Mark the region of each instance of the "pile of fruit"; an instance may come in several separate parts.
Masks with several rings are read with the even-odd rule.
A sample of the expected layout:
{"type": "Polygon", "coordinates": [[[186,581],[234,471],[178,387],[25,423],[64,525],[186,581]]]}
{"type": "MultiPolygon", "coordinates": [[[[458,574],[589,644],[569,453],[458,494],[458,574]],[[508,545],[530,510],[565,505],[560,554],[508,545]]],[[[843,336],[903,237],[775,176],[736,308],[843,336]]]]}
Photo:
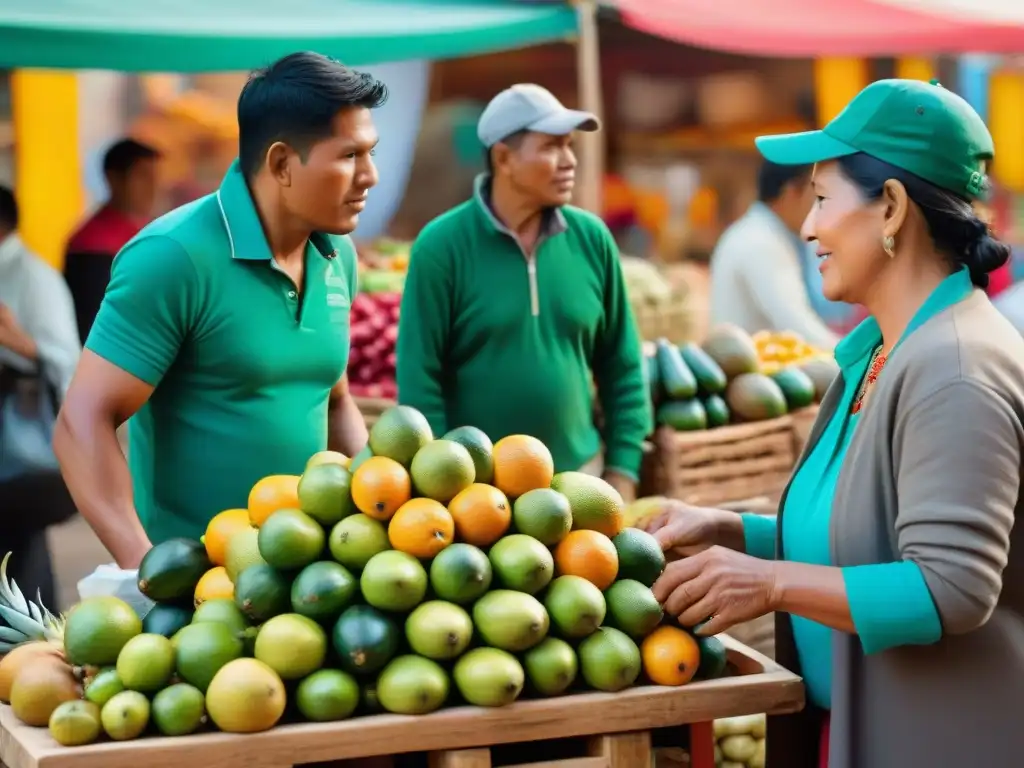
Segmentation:
{"type": "Polygon", "coordinates": [[[360,291],[367,294],[388,293],[401,293],[404,286],[405,277],[408,267],[411,243],[385,238],[381,238],[371,243],[361,245],[358,250],[360,271],[359,279],[360,291]]]}
{"type": "Polygon", "coordinates": [[[715,751],[716,768],[764,768],[766,759],[765,747],[766,725],[766,716],[761,714],[718,719],[714,721],[713,726],[716,743],[715,751]]]}
{"type": "Polygon", "coordinates": [[[393,399],[397,396],[396,373],[396,347],[401,299],[401,293],[359,293],[353,301],[351,309],[350,352],[348,371],[350,390],[354,396],[393,399]]]}
{"type": "Polygon", "coordinates": [[[679,431],[701,430],[736,423],[769,420],[820,401],[839,369],[831,356],[823,355],[795,358],[792,364],[784,366],[777,362],[763,363],[755,340],[743,330],[731,325],[722,325],[712,329],[702,345],[689,342],[678,348],[666,339],[657,340],[651,353],[646,355],[646,375],[658,426],[666,426],[679,431]]]}
{"type": "Polygon", "coordinates": [[[201,541],[174,539],[155,545],[140,563],[138,588],[156,604],[141,621],[128,604],[114,597],[84,599],[63,618],[54,616],[0,577],[0,613],[13,629],[0,629],[0,651],[14,648],[0,663],[0,699],[28,726],[48,726],[56,742],[70,746],[91,743],[104,735],[119,740],[136,738],[148,731],[183,736],[209,724],[229,733],[266,731],[286,718],[327,722],[382,711],[416,716],[456,703],[488,707],[507,706],[523,695],[549,697],[581,690],[619,691],[640,681],[669,686],[726,674],[725,648],[717,638],[698,638],[666,620],[650,588],[666,564],[653,536],[624,524],[626,512],[620,495],[603,480],[579,472],[554,473],[550,451],[536,438],[515,434],[493,444],[478,428],[460,427],[435,440],[422,413],[402,405],[384,412],[370,432],[369,445],[352,460],[331,451],[312,456],[302,476],[272,475],[254,485],[246,508],[223,511],[211,521],[201,541]]]}
{"type": "Polygon", "coordinates": [[[756,348],[761,372],[771,375],[783,369],[802,365],[821,358],[831,359],[831,354],[808,343],[798,333],[791,331],[770,331],[764,330],[753,334],[751,338],[756,348]]]}

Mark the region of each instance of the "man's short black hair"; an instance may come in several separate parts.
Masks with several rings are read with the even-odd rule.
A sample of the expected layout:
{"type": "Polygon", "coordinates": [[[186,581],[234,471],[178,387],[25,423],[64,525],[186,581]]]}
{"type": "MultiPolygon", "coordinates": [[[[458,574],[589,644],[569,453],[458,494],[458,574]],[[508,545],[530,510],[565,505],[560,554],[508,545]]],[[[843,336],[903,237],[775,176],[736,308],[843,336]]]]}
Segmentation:
{"type": "Polygon", "coordinates": [[[5,186],[0,186],[0,231],[13,231],[17,229],[19,221],[19,213],[16,199],[13,190],[5,186]]]}
{"type": "Polygon", "coordinates": [[[332,119],[345,107],[377,108],[385,103],[388,93],[386,85],[369,74],[353,70],[333,59],[314,52],[299,52],[285,56],[266,68],[253,72],[240,93],[237,111],[239,130],[239,161],[245,177],[251,178],[263,164],[266,151],[274,142],[283,141],[304,156],[312,145],[332,135],[332,119]]]}
{"type": "Polygon", "coordinates": [[[103,159],[103,170],[106,175],[122,175],[130,171],[135,164],[141,161],[156,159],[160,154],[155,148],[133,139],[127,138],[118,141],[108,148],[103,159]]]}
{"type": "Polygon", "coordinates": [[[761,202],[770,203],[778,199],[787,185],[796,181],[802,181],[810,177],[813,165],[779,165],[768,161],[764,161],[759,171],[758,178],[758,198],[761,202]]]}

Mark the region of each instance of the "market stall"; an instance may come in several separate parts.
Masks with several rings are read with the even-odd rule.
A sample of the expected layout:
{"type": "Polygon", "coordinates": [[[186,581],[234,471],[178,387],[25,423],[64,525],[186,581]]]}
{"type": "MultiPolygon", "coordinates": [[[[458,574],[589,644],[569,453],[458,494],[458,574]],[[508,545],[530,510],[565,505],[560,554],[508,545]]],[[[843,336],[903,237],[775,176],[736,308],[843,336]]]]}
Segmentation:
{"type": "MultiPolygon", "coordinates": [[[[618,493],[604,479],[581,472],[555,472],[549,448],[537,438],[516,434],[493,443],[479,430],[465,426],[436,439],[421,412],[399,405],[381,414],[363,451],[352,459],[325,450],[310,457],[301,475],[268,475],[251,487],[246,508],[219,512],[198,539],[173,538],[157,542],[141,560],[132,592],[122,599],[97,585],[99,571],[80,583],[81,601],[58,617],[7,579],[8,554],[0,564],[0,709],[0,758],[8,768],[81,768],[179,764],[196,759],[214,767],[240,761],[273,768],[328,760],[388,758],[411,752],[429,753],[432,766],[487,768],[516,754],[515,765],[544,757],[552,768],[607,767],[672,766],[654,747],[686,748],[691,768],[711,768],[716,762],[713,722],[718,718],[794,712],[803,704],[800,678],[726,636],[701,636],[665,612],[652,590],[667,562],[655,537],[640,529],[618,493]]],[[[749,768],[764,766],[764,719],[756,730],[730,726],[721,753],[749,768]]]]}

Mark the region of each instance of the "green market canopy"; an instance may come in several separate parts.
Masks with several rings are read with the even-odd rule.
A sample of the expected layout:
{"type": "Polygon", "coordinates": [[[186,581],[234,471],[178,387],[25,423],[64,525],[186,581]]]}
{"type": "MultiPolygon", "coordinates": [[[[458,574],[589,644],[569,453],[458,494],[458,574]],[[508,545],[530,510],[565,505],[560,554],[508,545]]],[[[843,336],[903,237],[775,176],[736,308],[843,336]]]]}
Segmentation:
{"type": "Polygon", "coordinates": [[[135,72],[193,72],[243,70],[262,66],[285,54],[299,50],[315,50],[356,66],[417,59],[443,59],[516,48],[573,37],[577,28],[577,12],[566,3],[511,0],[47,0],[43,2],[0,2],[0,68],[28,67],[113,70],[135,72]]]}

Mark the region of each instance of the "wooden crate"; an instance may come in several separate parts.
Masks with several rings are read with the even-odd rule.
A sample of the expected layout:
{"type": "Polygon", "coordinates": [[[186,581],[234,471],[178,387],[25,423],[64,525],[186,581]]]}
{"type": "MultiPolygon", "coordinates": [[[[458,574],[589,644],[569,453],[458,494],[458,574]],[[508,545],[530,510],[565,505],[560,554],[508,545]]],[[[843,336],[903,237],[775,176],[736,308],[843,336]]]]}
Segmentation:
{"type": "Polygon", "coordinates": [[[653,438],[654,450],[644,455],[641,483],[641,495],[663,495],[699,505],[710,506],[758,496],[777,497],[795,467],[796,457],[792,416],[788,415],[773,420],[721,427],[702,431],[680,432],[660,427],[653,438]]]}
{"type": "Polygon", "coordinates": [[[525,700],[503,708],[456,707],[420,717],[384,715],[357,718],[335,723],[285,725],[259,734],[235,735],[215,732],[176,738],[155,737],[126,742],[102,742],[85,747],[65,748],[55,744],[46,729],[31,728],[16,721],[8,706],[0,706],[0,763],[11,768],[175,768],[192,765],[208,768],[291,768],[299,765],[347,760],[346,768],[390,768],[389,756],[408,751],[427,752],[430,768],[493,768],[500,745],[570,739],[583,740],[585,756],[532,764],[519,768],[649,768],[651,730],[690,725],[691,768],[714,768],[713,741],[710,722],[715,718],[756,713],[781,714],[801,710],[805,692],[800,678],[724,634],[732,676],[675,688],[643,686],[616,693],[585,693],[542,700],[525,700]]]}
{"type": "Polygon", "coordinates": [[[365,421],[368,428],[372,427],[383,412],[396,404],[393,400],[382,398],[355,397],[354,399],[365,421]]]}

